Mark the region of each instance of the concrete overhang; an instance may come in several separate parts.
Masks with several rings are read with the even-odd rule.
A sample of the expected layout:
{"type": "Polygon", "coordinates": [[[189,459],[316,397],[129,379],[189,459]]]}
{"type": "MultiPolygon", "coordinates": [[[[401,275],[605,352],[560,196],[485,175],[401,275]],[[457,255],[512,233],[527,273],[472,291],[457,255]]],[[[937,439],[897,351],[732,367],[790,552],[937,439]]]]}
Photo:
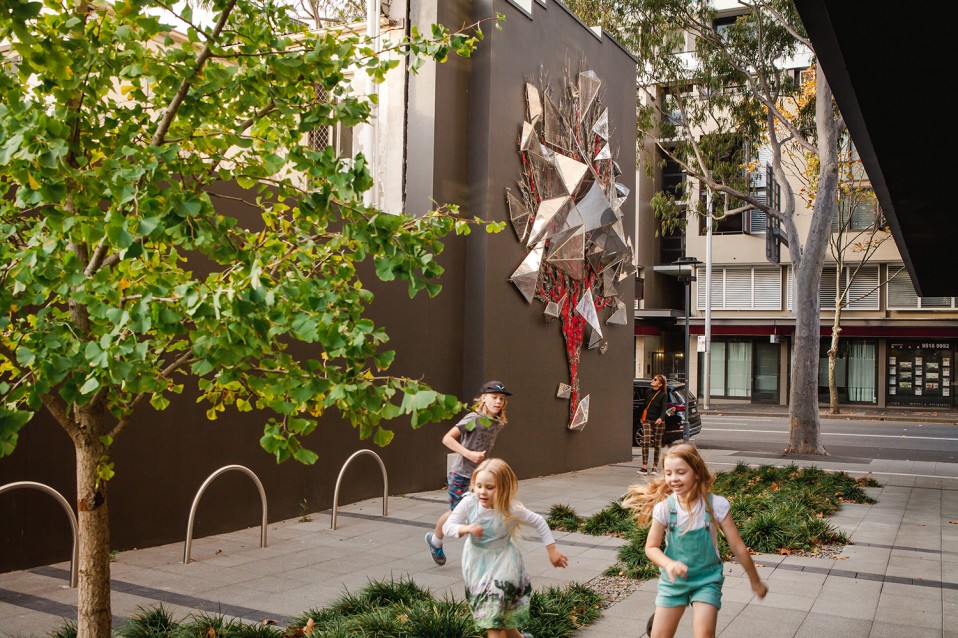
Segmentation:
{"type": "Polygon", "coordinates": [[[944,25],[949,22],[937,4],[922,3],[908,6],[819,0],[796,0],[796,5],[876,193],[911,278],[920,296],[958,296],[958,250],[955,246],[958,235],[949,183],[955,148],[955,128],[947,103],[950,61],[954,59],[951,40],[944,25]]]}

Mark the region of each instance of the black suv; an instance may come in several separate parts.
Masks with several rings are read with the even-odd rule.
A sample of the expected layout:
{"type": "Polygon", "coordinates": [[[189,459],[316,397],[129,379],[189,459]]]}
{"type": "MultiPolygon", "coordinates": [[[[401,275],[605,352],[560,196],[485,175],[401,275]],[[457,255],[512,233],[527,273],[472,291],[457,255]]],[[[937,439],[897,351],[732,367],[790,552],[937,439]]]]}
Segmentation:
{"type": "MultiPolygon", "coordinates": [[[[671,443],[682,439],[682,416],[686,409],[686,388],[684,383],[668,381],[668,393],[667,412],[665,418],[666,428],[663,438],[663,444],[671,443]]],[[[633,437],[632,441],[634,446],[642,446],[642,437],[641,418],[645,407],[647,398],[651,396],[651,379],[634,379],[633,386],[633,437]]],[[[701,417],[697,408],[697,399],[694,393],[689,393],[688,413],[690,437],[700,433],[702,426],[701,417]]]]}

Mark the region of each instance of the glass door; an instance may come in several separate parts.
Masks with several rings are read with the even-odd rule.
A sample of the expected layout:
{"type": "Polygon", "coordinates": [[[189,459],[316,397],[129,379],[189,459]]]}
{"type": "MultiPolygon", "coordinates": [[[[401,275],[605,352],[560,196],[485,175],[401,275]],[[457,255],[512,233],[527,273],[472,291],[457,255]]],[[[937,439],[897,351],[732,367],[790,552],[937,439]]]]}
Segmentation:
{"type": "Polygon", "coordinates": [[[779,403],[779,356],[780,348],[779,344],[755,342],[755,356],[754,377],[752,397],[753,402],[770,403],[779,403]]]}

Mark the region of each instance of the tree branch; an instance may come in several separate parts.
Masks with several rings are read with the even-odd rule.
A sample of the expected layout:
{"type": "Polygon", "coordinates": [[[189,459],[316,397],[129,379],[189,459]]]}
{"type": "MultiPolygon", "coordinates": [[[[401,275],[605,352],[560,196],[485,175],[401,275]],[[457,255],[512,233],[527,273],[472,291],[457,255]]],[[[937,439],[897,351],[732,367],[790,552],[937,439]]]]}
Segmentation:
{"type": "MultiPolygon", "coordinates": [[[[129,406],[128,415],[120,420],[108,434],[115,439],[119,433],[130,423],[137,408],[145,399],[153,393],[144,392],[139,394],[130,402],[129,406]]],[[[157,375],[157,379],[168,379],[175,371],[188,364],[195,362],[197,359],[193,358],[193,352],[188,350],[175,360],[166,368],[157,375]]]]}
{"type": "Polygon", "coordinates": [[[200,73],[205,63],[212,55],[212,51],[210,43],[215,41],[225,27],[230,13],[235,6],[237,0],[229,0],[222,12],[210,36],[209,40],[197,56],[195,63],[195,67],[189,77],[185,78],[167,109],[151,141],[152,146],[158,146],[162,144],[179,108],[184,100],[191,86],[191,80],[200,73]]]}

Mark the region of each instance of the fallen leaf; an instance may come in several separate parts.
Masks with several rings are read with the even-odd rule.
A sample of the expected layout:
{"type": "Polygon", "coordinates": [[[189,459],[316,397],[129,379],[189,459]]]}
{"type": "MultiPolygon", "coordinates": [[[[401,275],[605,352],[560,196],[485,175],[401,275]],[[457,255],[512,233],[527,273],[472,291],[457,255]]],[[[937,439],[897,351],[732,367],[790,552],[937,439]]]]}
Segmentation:
{"type": "Polygon", "coordinates": [[[950,520],[949,523],[952,524],[958,524],[958,520],[950,520]]]}
{"type": "Polygon", "coordinates": [[[926,526],[926,524],[916,524],[916,526],[926,526]]]}
{"type": "Polygon", "coordinates": [[[832,557],[835,560],[846,560],[850,557],[843,555],[837,555],[832,557]]]}
{"type": "Polygon", "coordinates": [[[209,638],[216,638],[216,632],[215,630],[211,625],[206,633],[209,638]]]}
{"type": "Polygon", "coordinates": [[[315,626],[315,622],[313,618],[309,618],[306,624],[303,629],[303,633],[307,635],[311,635],[313,631],[315,626]]]}

